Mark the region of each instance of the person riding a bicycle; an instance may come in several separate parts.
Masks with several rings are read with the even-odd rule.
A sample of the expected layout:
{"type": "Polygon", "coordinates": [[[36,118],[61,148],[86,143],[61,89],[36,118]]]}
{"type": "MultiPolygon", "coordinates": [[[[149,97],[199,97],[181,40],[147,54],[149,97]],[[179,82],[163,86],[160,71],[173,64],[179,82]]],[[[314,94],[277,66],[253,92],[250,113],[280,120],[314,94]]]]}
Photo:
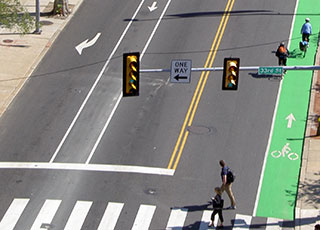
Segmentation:
{"type": "Polygon", "coordinates": [[[286,66],[287,58],[289,56],[289,52],[287,48],[285,46],[284,42],[281,42],[276,52],[276,56],[278,57],[280,67],[281,66],[286,66]]]}

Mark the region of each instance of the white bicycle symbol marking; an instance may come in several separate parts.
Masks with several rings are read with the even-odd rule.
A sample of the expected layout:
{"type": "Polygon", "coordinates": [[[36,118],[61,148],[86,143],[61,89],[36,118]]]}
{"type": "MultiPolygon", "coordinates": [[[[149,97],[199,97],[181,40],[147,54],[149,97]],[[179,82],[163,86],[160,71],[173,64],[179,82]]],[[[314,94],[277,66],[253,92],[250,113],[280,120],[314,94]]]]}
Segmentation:
{"type": "Polygon", "coordinates": [[[291,160],[296,160],[300,157],[299,156],[297,153],[291,152],[290,153],[291,149],[289,146],[289,143],[287,143],[282,149],[281,151],[277,150],[271,152],[272,157],[277,158],[282,157],[280,156],[285,157],[286,157],[287,154],[287,157],[291,160]]]}

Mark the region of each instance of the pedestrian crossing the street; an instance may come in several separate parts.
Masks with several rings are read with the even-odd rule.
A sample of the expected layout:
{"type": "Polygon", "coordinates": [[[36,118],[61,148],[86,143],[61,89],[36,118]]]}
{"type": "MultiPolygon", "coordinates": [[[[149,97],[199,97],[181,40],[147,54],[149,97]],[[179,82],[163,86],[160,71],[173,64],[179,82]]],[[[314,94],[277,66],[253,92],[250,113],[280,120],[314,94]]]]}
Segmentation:
{"type": "MultiPolygon", "coordinates": [[[[31,201],[27,198],[15,198],[7,209],[1,220],[0,225],[0,230],[15,230],[20,229],[17,225],[18,222],[22,224],[21,216],[28,216],[28,211],[26,210],[31,201]]],[[[276,229],[281,230],[282,228],[281,224],[283,220],[272,218],[266,218],[263,224],[257,222],[253,220],[260,217],[253,217],[248,215],[236,214],[233,220],[229,221],[230,225],[223,223],[230,229],[236,230],[255,229],[262,229],[271,230],[276,229]]],[[[53,220],[59,211],[63,200],[47,199],[43,203],[32,223],[30,230],[34,230],[51,229],[53,220]]],[[[68,230],[76,230],[85,229],[84,224],[87,219],[89,211],[94,206],[94,202],[90,201],[84,201],[78,200],[70,210],[71,211],[64,225],[61,229],[68,230]]],[[[115,202],[106,202],[106,206],[102,211],[104,212],[99,220],[99,224],[96,230],[112,230],[121,229],[118,225],[119,220],[126,204],[115,202]]],[[[140,204],[134,214],[135,216],[131,230],[149,230],[152,223],[157,217],[156,212],[157,207],[154,205],[145,204],[140,204]]],[[[168,210],[168,217],[167,222],[162,225],[159,229],[170,230],[182,230],[185,225],[186,220],[188,216],[188,209],[184,208],[173,208],[168,210]]],[[[212,210],[202,210],[198,220],[193,221],[199,223],[195,227],[200,230],[216,229],[208,227],[211,218],[212,210]]],[[[216,227],[218,224],[218,216],[216,216],[214,224],[216,227]]]]}

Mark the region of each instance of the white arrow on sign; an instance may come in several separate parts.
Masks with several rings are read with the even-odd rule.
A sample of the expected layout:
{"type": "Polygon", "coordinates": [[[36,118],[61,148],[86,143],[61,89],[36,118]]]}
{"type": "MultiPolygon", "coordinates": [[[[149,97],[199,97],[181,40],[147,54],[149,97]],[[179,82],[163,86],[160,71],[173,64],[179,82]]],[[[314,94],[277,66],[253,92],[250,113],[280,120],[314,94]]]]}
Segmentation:
{"type": "Polygon", "coordinates": [[[95,37],[90,41],[88,42],[89,39],[87,39],[75,47],[75,48],[78,52],[80,56],[82,54],[82,50],[85,48],[87,48],[94,45],[97,41],[101,34],[102,33],[97,33],[95,37]]]}
{"type": "Polygon", "coordinates": [[[153,2],[152,6],[148,6],[148,8],[150,11],[151,12],[157,9],[159,7],[156,6],[157,2],[153,2]]]}
{"type": "Polygon", "coordinates": [[[293,121],[297,121],[296,120],[292,113],[290,114],[286,117],[286,120],[288,120],[287,128],[291,128],[292,124],[293,121]]]}

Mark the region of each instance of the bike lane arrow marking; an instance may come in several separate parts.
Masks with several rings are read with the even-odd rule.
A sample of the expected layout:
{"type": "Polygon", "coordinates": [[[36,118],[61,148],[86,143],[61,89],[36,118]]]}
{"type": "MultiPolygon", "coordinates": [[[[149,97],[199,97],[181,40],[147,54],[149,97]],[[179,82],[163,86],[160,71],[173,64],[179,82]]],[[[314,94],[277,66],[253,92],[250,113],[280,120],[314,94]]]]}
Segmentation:
{"type": "Polygon", "coordinates": [[[85,48],[91,47],[92,46],[96,43],[99,38],[101,34],[102,33],[97,33],[95,37],[90,41],[88,42],[89,39],[87,39],[75,47],[75,48],[79,54],[80,55],[82,54],[82,50],[85,48]]]}
{"type": "Polygon", "coordinates": [[[150,6],[148,6],[148,8],[150,11],[151,12],[157,9],[159,7],[156,6],[157,2],[152,2],[154,3],[150,6]]]}
{"type": "Polygon", "coordinates": [[[291,114],[293,113],[289,114],[286,118],[287,121],[288,119],[287,128],[291,128],[292,126],[292,122],[295,121],[296,121],[296,120],[293,114],[291,114]]]}

